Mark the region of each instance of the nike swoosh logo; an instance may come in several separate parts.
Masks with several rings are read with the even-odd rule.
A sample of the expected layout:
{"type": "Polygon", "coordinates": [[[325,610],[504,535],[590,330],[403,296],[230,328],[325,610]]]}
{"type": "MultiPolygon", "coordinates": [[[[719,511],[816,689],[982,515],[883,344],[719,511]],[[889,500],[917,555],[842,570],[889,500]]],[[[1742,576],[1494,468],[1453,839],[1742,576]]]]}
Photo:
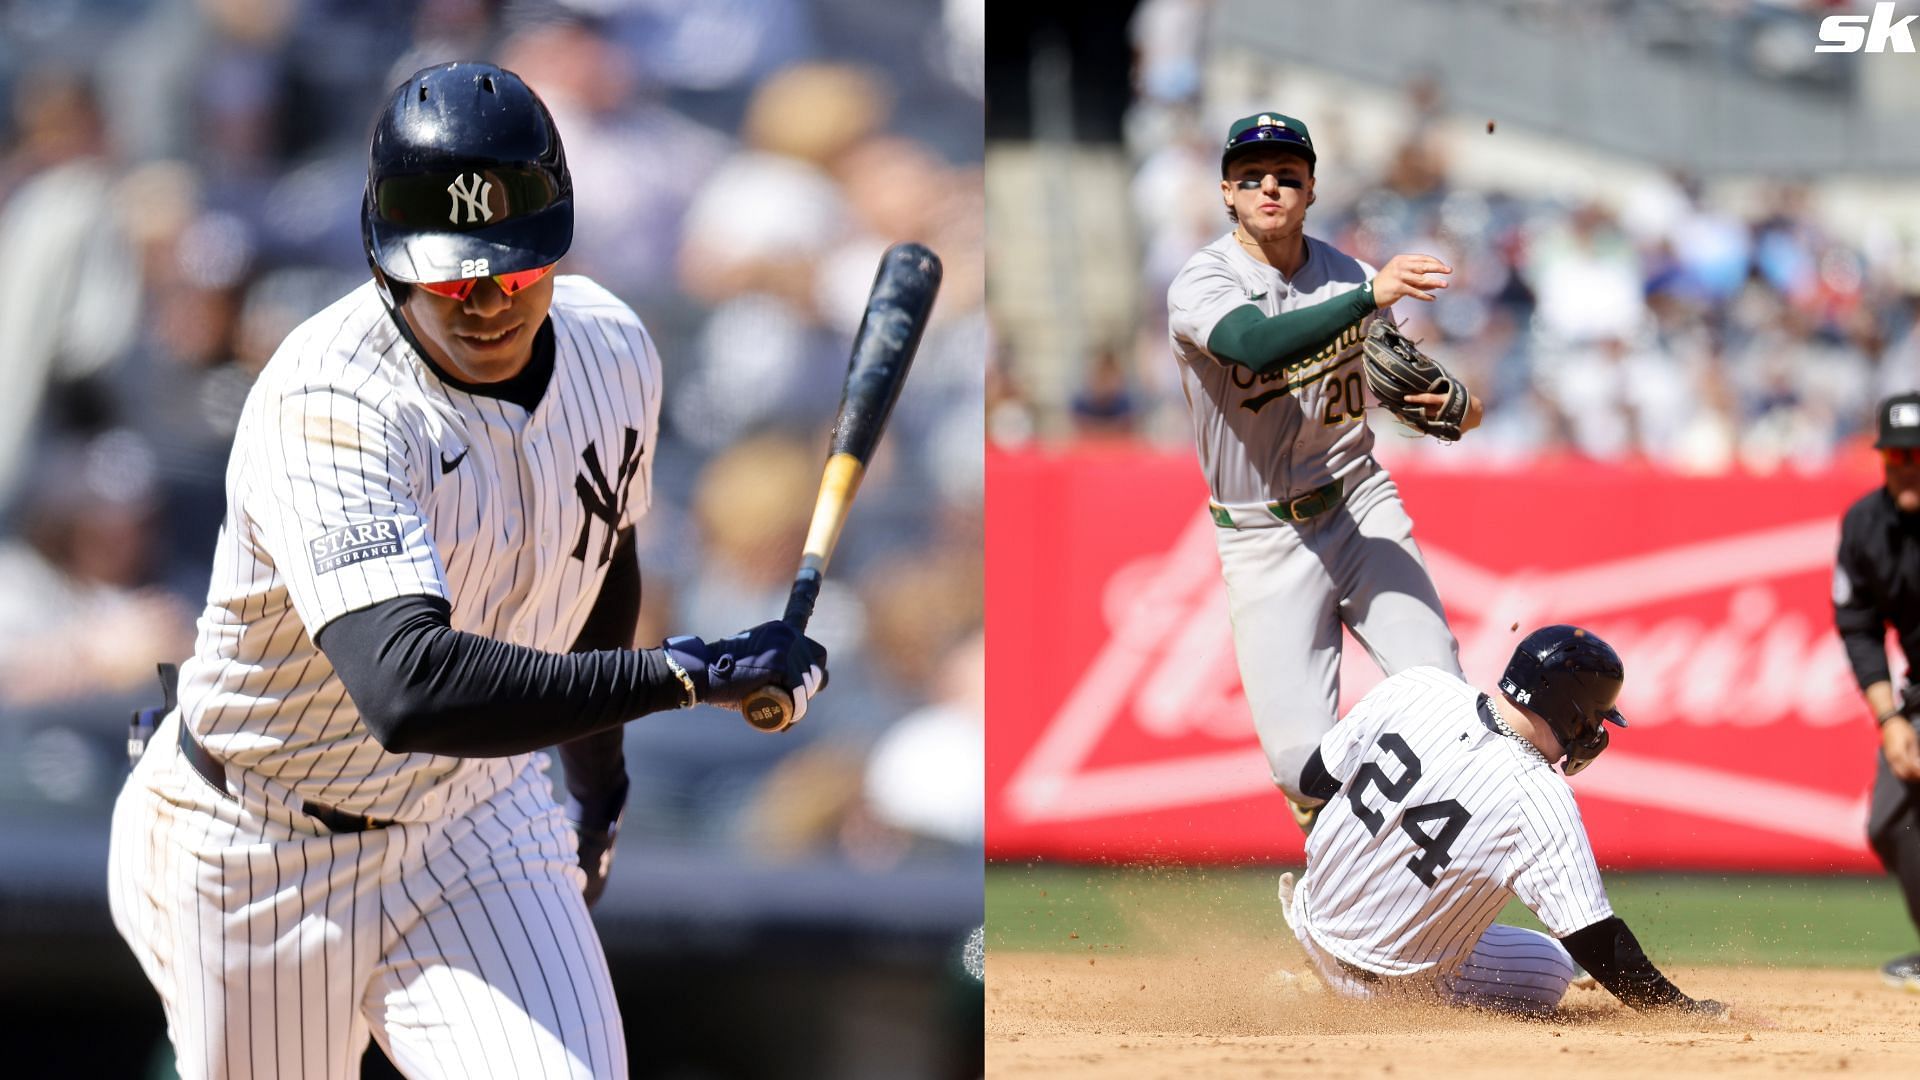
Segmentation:
{"type": "Polygon", "coordinates": [[[1256,302],[1264,300],[1268,296],[1268,292],[1264,292],[1250,294],[1248,298],[1250,302],[1256,302]]]}
{"type": "Polygon", "coordinates": [[[459,454],[450,459],[442,455],[440,463],[443,476],[449,474],[464,460],[470,450],[470,447],[464,447],[459,454]]]}

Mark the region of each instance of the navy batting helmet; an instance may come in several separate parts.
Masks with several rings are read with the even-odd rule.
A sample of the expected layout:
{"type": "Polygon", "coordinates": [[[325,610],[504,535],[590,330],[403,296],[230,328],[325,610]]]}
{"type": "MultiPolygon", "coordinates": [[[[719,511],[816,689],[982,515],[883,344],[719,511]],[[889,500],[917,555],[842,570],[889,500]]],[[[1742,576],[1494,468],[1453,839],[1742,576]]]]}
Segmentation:
{"type": "Polygon", "coordinates": [[[1590,631],[1561,623],[1532,631],[1517,647],[1498,685],[1504,694],[1545,719],[1568,753],[1563,772],[1571,776],[1590,763],[1609,745],[1604,721],[1624,727],[1628,724],[1615,705],[1624,680],[1623,664],[1613,648],[1590,631]]]}
{"type": "Polygon", "coordinates": [[[392,93],[373,133],[362,219],[363,240],[370,262],[391,281],[403,283],[448,281],[528,270],[556,263],[569,249],[573,231],[572,185],[560,137],[548,109],[518,75],[488,63],[457,62],[421,69],[392,93]]]}

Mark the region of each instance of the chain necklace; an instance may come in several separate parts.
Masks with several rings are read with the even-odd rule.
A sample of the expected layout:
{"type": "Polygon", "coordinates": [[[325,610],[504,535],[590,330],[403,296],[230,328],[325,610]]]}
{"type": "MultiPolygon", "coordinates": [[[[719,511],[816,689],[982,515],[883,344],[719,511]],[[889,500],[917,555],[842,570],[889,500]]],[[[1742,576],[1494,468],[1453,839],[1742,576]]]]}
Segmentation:
{"type": "Polygon", "coordinates": [[[1489,712],[1493,719],[1496,731],[1518,742],[1535,758],[1544,764],[1552,765],[1536,745],[1513,730],[1508,724],[1496,699],[1490,695],[1487,698],[1489,712]]]}

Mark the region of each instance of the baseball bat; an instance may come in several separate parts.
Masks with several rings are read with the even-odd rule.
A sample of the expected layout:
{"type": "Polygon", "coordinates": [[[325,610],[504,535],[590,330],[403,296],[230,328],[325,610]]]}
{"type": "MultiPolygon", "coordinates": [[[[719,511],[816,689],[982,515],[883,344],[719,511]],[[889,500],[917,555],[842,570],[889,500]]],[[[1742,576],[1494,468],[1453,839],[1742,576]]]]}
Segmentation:
{"type": "MultiPolygon", "coordinates": [[[[891,245],[881,259],[852,348],[843,394],[800,564],[782,619],[803,631],[813,611],[826,570],[861,481],[903,385],[942,280],[942,262],[931,250],[915,242],[891,245]]],[[[783,731],[793,723],[794,702],[785,687],[771,684],[751,694],[740,709],[751,726],[766,732],[783,731]]]]}

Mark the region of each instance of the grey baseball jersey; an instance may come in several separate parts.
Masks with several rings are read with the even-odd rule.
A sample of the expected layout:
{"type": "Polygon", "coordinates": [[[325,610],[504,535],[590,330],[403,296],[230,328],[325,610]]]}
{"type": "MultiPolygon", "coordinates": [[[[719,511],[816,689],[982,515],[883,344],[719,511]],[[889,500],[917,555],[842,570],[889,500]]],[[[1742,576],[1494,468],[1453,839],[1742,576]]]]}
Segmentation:
{"type": "Polygon", "coordinates": [[[299,326],[263,371],[246,404],[227,475],[228,504],[193,658],[182,668],[181,697],[116,802],[110,859],[113,919],[163,998],[182,1077],[353,1077],[371,1036],[409,1076],[626,1076],[626,1054],[606,962],[583,902],[575,842],[544,777],[544,754],[482,759],[387,753],[372,737],[313,636],[337,616],[409,594],[447,599],[455,629],[558,652],[574,643],[608,573],[617,533],[647,512],[661,392],[661,362],[634,312],[589,279],[557,278],[551,302],[554,372],[533,410],[446,383],[408,345],[369,283],[299,326]],[[309,801],[395,824],[335,834],[303,809],[309,801]],[[221,791],[188,763],[177,737],[183,724],[225,769],[221,791]]]}
{"type": "Polygon", "coordinates": [[[1308,236],[1306,260],[1291,280],[1248,255],[1231,232],[1198,252],[1177,275],[1168,293],[1170,335],[1192,416],[1200,464],[1210,487],[1243,687],[1275,784],[1301,803],[1300,768],[1337,717],[1343,624],[1354,632],[1387,674],[1421,664],[1458,672],[1457,648],[1396,487],[1371,456],[1373,437],[1363,417],[1367,398],[1360,359],[1365,328],[1385,310],[1365,317],[1314,358],[1257,376],[1245,367],[1216,359],[1204,345],[1223,316],[1250,302],[1270,316],[1320,303],[1360,287],[1373,277],[1374,268],[1308,236]],[[1339,504],[1303,521],[1281,520],[1266,504],[1308,494],[1337,479],[1342,485],[1339,504]]]}
{"type": "Polygon", "coordinates": [[[1364,333],[1372,318],[1392,317],[1383,311],[1362,320],[1322,353],[1302,363],[1256,375],[1246,368],[1217,360],[1205,346],[1222,317],[1250,302],[1268,316],[1308,307],[1361,287],[1374,276],[1375,269],[1314,238],[1306,237],[1307,259],[1291,280],[1248,255],[1231,232],[1198,251],[1179,271],[1168,290],[1169,331],[1193,421],[1199,457],[1215,501],[1226,506],[1260,504],[1305,493],[1349,474],[1370,460],[1373,436],[1363,418],[1367,399],[1359,359],[1364,333]]]}
{"type": "Polygon", "coordinates": [[[1467,960],[1509,898],[1517,895],[1558,938],[1613,915],[1577,806],[1565,779],[1529,745],[1490,726],[1480,715],[1478,690],[1446,671],[1416,667],[1387,679],[1360,702],[1320,741],[1326,768],[1343,786],[1323,809],[1307,844],[1307,870],[1297,889],[1290,918],[1298,934],[1339,961],[1387,977],[1452,971],[1467,960]]]}

